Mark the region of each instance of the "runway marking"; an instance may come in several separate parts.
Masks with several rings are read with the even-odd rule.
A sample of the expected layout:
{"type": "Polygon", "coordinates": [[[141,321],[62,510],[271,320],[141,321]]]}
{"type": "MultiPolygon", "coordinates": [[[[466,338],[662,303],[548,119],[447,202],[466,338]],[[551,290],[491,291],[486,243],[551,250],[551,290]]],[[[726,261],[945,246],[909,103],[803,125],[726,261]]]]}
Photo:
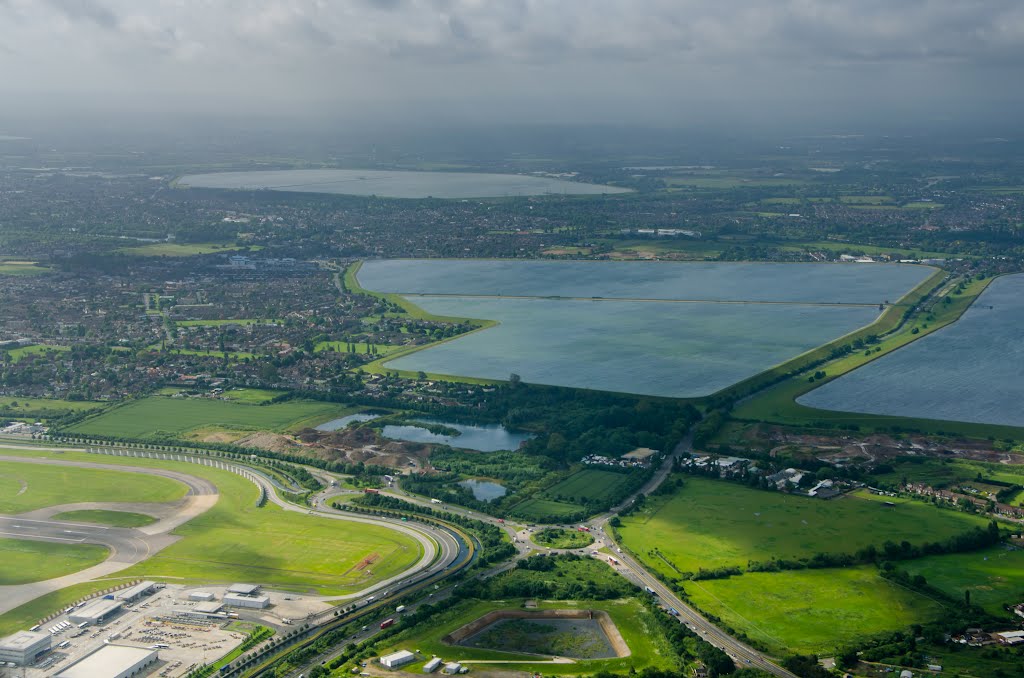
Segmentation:
{"type": "MultiPolygon", "coordinates": [[[[25,519],[19,519],[19,522],[28,523],[38,523],[52,526],[53,527],[79,527],[100,530],[107,530],[111,529],[110,527],[97,525],[60,521],[25,519]]],[[[14,525],[17,527],[21,525],[14,525]]]]}
{"type": "MultiPolygon", "coordinates": [[[[37,539],[45,539],[70,542],[80,543],[85,541],[85,538],[77,539],[73,539],[51,536],[35,533],[30,536],[37,539]]],[[[29,535],[25,533],[13,533],[0,531],[0,535],[6,535],[24,538],[29,535]]]]}

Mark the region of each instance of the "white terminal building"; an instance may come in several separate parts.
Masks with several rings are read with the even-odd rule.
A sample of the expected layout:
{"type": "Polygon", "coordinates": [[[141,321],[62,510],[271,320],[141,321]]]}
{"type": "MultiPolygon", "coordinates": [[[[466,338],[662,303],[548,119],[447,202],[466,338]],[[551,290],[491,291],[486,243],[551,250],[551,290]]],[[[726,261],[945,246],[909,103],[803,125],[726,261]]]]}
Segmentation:
{"type": "Polygon", "coordinates": [[[28,631],[21,631],[0,640],[0,662],[12,663],[22,666],[32,664],[38,657],[51,649],[51,635],[47,633],[28,631]]]}
{"type": "Polygon", "coordinates": [[[56,678],[127,678],[145,673],[150,666],[158,661],[158,652],[152,649],[118,645],[104,645],[103,647],[68,667],[56,675],[56,678]]]}

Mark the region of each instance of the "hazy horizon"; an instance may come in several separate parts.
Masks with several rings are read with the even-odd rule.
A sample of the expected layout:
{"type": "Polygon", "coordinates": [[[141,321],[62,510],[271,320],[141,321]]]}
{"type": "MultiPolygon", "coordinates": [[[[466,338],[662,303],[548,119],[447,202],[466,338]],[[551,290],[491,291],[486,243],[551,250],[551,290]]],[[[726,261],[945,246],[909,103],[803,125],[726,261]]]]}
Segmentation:
{"type": "Polygon", "coordinates": [[[17,134],[19,124],[43,126],[73,119],[101,124],[106,116],[254,121],[257,126],[297,119],[318,126],[375,124],[441,126],[488,123],[545,125],[606,124],[683,128],[735,124],[838,133],[862,128],[1000,124],[1013,128],[1023,96],[1016,86],[1024,63],[1024,5],[1010,1],[974,2],[910,0],[903,2],[797,0],[779,3],[648,0],[576,2],[530,0],[484,3],[473,0],[367,0],[331,3],[314,0],[205,3],[195,0],[134,3],[123,0],[0,0],[0,91],[5,102],[0,134],[17,134]]]}

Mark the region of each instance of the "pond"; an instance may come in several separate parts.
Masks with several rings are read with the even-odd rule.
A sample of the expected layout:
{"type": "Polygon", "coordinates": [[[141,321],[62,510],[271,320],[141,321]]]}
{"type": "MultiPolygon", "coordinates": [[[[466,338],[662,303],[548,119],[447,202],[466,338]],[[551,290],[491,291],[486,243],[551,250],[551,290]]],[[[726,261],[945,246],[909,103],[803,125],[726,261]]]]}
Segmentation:
{"type": "Polygon", "coordinates": [[[458,485],[465,487],[471,491],[475,499],[483,501],[489,502],[507,495],[507,489],[502,485],[494,482],[475,479],[469,479],[458,483],[458,485]]]}
{"type": "Polygon", "coordinates": [[[874,414],[1004,425],[1024,426],[1024,273],[997,278],[957,322],[824,385],[798,398],[799,404],[825,409],[874,414]]]}
{"type": "Polygon", "coordinates": [[[531,438],[531,434],[511,431],[498,424],[474,425],[453,423],[427,419],[422,419],[422,423],[440,425],[459,431],[460,435],[454,436],[434,433],[426,428],[413,424],[401,425],[386,425],[382,432],[385,437],[412,442],[450,445],[448,446],[484,452],[504,450],[517,450],[522,443],[531,438]]]}
{"type": "Polygon", "coordinates": [[[315,427],[315,430],[327,432],[336,431],[346,428],[350,424],[356,422],[364,422],[374,420],[381,415],[369,414],[352,414],[326,422],[315,427]]]}
{"type": "Polygon", "coordinates": [[[593,195],[631,192],[627,189],[539,176],[468,172],[430,172],[329,169],[311,170],[287,170],[222,172],[182,176],[177,182],[179,187],[324,193],[401,198],[439,198],[456,199],[554,194],[593,195]]]}

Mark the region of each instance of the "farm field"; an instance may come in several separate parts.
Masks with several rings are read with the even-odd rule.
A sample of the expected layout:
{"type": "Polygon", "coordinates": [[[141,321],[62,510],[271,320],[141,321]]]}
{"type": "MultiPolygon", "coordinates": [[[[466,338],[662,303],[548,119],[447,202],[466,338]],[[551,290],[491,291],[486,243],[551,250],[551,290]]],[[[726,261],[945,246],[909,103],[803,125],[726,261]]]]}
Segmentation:
{"type": "Polygon", "coordinates": [[[896,506],[890,507],[868,495],[845,496],[827,501],[754,489],[730,482],[686,476],[683,488],[670,497],[651,497],[644,508],[623,519],[619,532],[622,540],[645,564],[671,578],[677,578],[680,573],[730,566],[745,567],[750,560],[767,561],[773,558],[808,558],[817,553],[852,553],[871,544],[879,548],[887,539],[897,543],[905,540],[918,544],[926,541],[938,541],[986,524],[986,520],[972,515],[939,509],[923,502],[895,499],[896,506]]]}
{"type": "Polygon", "coordinates": [[[150,516],[138,513],[96,509],[97,510],[78,510],[65,512],[54,515],[52,519],[73,522],[100,524],[116,527],[142,527],[153,523],[157,520],[150,516]]]}
{"type": "Polygon", "coordinates": [[[567,478],[543,491],[543,496],[550,499],[566,501],[574,503],[585,498],[604,500],[615,495],[615,487],[626,480],[626,474],[596,469],[585,469],[575,473],[567,478]]]}
{"type": "Polygon", "coordinates": [[[980,605],[993,615],[1006,616],[1011,615],[1003,609],[1003,605],[1024,602],[1024,550],[1007,548],[1003,545],[988,549],[968,553],[931,556],[902,563],[902,568],[912,575],[923,575],[928,583],[955,599],[963,599],[965,591],[970,591],[972,604],[980,605]]]}
{"type": "Polygon", "coordinates": [[[89,544],[70,544],[16,539],[0,538],[0,585],[14,585],[46,580],[79,571],[97,564],[106,559],[109,553],[108,549],[102,546],[89,544]]]}
{"type": "Polygon", "coordinates": [[[103,403],[84,401],[73,401],[39,398],[31,398],[12,396],[0,396],[0,410],[11,413],[15,416],[31,417],[35,415],[42,415],[47,412],[59,412],[63,414],[67,412],[88,410],[103,407],[103,403]]]}
{"type": "MultiPolygon", "coordinates": [[[[218,253],[228,253],[247,248],[228,243],[177,243],[161,242],[129,247],[119,248],[119,253],[137,256],[161,256],[178,257],[218,253]]],[[[260,249],[259,247],[251,247],[247,249],[255,250],[260,249]]]]}
{"type": "Polygon", "coordinates": [[[26,261],[0,261],[0,275],[19,276],[32,276],[50,273],[53,269],[43,266],[36,265],[36,262],[26,261]]]}
{"type": "Polygon", "coordinates": [[[332,418],[345,409],[335,404],[307,401],[291,401],[262,406],[208,399],[178,399],[162,396],[151,396],[116,408],[71,427],[71,432],[83,435],[121,436],[135,438],[170,437],[181,436],[196,428],[213,426],[244,430],[271,430],[282,431],[315,424],[332,418]]]}
{"type": "MultiPolygon", "coordinates": [[[[509,664],[506,668],[522,671],[535,671],[547,675],[585,675],[604,670],[621,672],[633,667],[638,671],[647,666],[658,664],[663,668],[675,661],[654,620],[640,602],[634,599],[609,601],[544,601],[538,603],[538,609],[594,609],[608,612],[632,652],[630,657],[611,659],[580,660],[572,664],[530,664],[529,660],[537,660],[535,656],[461,646],[456,648],[441,641],[446,635],[494,610],[520,608],[522,600],[488,601],[467,600],[455,605],[433,617],[429,623],[399,634],[380,647],[381,654],[405,648],[417,648],[427,659],[433,654],[444,657],[451,657],[456,653],[459,659],[476,660],[495,660],[504,659],[511,662],[528,662],[509,664]]],[[[423,662],[409,666],[406,670],[420,672],[423,662]]],[[[499,663],[494,665],[497,669],[503,666],[499,663]]]]}
{"type": "Polygon", "coordinates": [[[180,188],[215,188],[239,190],[267,190],[355,195],[370,195],[395,198],[477,198],[553,194],[594,195],[631,192],[629,189],[542,177],[520,175],[470,172],[436,172],[323,169],[281,170],[224,172],[182,176],[174,184],[180,188]]]}
{"type": "Polygon", "coordinates": [[[132,473],[94,469],[65,467],[7,461],[0,457],[0,513],[15,514],[55,505],[82,502],[171,502],[182,498],[187,490],[185,485],[168,478],[132,473]]]}
{"type": "Polygon", "coordinates": [[[942,615],[943,607],[925,596],[899,587],[880,577],[873,566],[852,568],[789,571],[777,573],[753,573],[727,579],[687,582],[685,587],[692,600],[701,610],[719,617],[729,626],[764,644],[775,653],[816,653],[825,656],[852,640],[885,631],[902,629],[912,624],[930,621],[942,615]]]}
{"type": "Polygon", "coordinates": [[[1017,405],[1024,397],[1024,345],[1018,340],[1024,330],[1024,274],[997,278],[957,322],[917,341],[913,345],[879,359],[822,386],[798,398],[798,403],[815,408],[880,415],[890,415],[1024,427],[1024,411],[1017,405]]]}

